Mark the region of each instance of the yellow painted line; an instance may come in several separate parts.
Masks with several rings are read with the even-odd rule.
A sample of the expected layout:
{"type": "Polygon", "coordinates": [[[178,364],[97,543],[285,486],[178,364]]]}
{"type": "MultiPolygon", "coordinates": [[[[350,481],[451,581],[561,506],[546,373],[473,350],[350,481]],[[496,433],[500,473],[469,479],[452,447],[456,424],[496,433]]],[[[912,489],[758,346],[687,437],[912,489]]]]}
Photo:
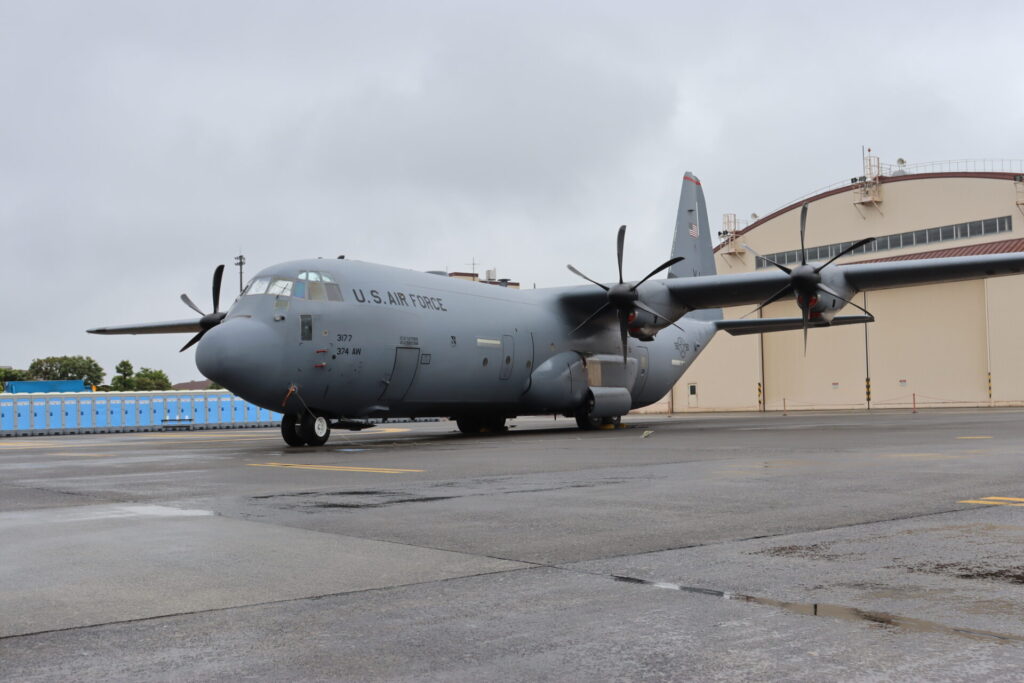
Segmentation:
{"type": "Polygon", "coordinates": [[[423,472],[423,470],[413,469],[383,468],[360,467],[352,466],[320,465],[315,465],[284,463],[249,463],[248,466],[269,467],[275,467],[312,470],[329,471],[363,472],[368,473],[387,473],[392,474],[412,472],[423,472]]]}
{"type": "Polygon", "coordinates": [[[1013,506],[1020,507],[1024,507],[1024,503],[1015,503],[993,500],[960,500],[959,503],[987,505],[1013,506]]]}
{"type": "Polygon", "coordinates": [[[981,500],[995,500],[1019,502],[1024,503],[1024,498],[1003,497],[989,496],[990,497],[985,497],[981,500]]]}
{"type": "Polygon", "coordinates": [[[986,439],[990,439],[994,437],[990,436],[961,436],[955,438],[962,440],[971,440],[986,439]]]}
{"type": "Polygon", "coordinates": [[[111,453],[55,453],[56,456],[61,457],[112,457],[115,455],[111,453]]]}

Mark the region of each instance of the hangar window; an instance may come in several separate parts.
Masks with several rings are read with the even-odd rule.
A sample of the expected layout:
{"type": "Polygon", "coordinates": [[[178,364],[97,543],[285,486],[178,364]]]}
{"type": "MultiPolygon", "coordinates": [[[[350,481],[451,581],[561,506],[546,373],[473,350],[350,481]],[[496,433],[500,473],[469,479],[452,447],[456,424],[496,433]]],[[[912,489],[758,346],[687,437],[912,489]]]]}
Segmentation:
{"type": "MultiPolygon", "coordinates": [[[[935,243],[944,241],[971,238],[979,236],[1012,231],[1012,216],[1004,216],[996,218],[980,220],[876,237],[875,241],[857,248],[851,253],[861,254],[935,243]]],[[[775,261],[781,264],[799,264],[801,259],[801,250],[791,250],[766,255],[757,259],[755,267],[759,269],[770,267],[770,261],[775,261]]],[[[842,242],[828,245],[807,248],[808,261],[826,261],[853,244],[853,242],[842,242]]]]}

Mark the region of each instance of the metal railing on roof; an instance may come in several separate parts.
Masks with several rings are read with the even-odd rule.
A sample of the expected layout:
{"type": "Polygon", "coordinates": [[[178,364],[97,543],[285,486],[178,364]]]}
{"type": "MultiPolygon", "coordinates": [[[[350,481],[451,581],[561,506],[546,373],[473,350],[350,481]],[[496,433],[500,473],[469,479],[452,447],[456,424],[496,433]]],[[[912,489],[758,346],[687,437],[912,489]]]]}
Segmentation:
{"type": "MultiPolygon", "coordinates": [[[[881,175],[887,177],[928,173],[959,172],[991,172],[1024,173],[1024,160],[1016,159],[960,159],[910,164],[881,164],[881,175]]],[[[837,189],[854,185],[849,178],[811,191],[779,206],[763,215],[767,216],[810,198],[837,189]]]]}

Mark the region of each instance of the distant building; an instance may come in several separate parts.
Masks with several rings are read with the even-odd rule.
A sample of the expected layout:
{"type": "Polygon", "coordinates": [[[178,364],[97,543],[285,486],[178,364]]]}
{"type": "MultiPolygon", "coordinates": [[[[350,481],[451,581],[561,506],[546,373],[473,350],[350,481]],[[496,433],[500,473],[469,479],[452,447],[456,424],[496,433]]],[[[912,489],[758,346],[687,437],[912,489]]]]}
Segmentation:
{"type": "Polygon", "coordinates": [[[43,380],[21,381],[9,381],[4,384],[4,391],[8,393],[59,393],[92,391],[92,387],[86,384],[84,379],[76,380],[43,380]]]}
{"type": "Polygon", "coordinates": [[[520,289],[520,283],[511,280],[507,278],[497,278],[495,269],[487,270],[485,279],[480,279],[479,274],[472,272],[454,272],[448,273],[448,277],[498,286],[506,287],[516,289],[520,289]]]}
{"type": "MultiPolygon", "coordinates": [[[[921,406],[979,406],[1024,405],[1024,276],[987,279],[858,293],[852,300],[876,316],[875,323],[809,331],[806,356],[801,331],[734,337],[721,332],[657,409],[664,411],[878,408],[921,406]]],[[[774,267],[742,247],[748,245],[765,257],[791,266],[800,262],[799,216],[802,203],[809,203],[806,239],[809,262],[823,262],[852,242],[874,235],[877,240],[840,259],[840,263],[915,259],[1024,251],[1024,162],[955,162],[887,167],[867,155],[864,174],[790,204],[739,229],[728,225],[716,250],[717,272],[733,274],[774,267]]],[[[792,297],[763,308],[763,318],[800,315],[792,297]]],[[[738,318],[754,310],[754,305],[725,309],[726,318],[738,318]]],[[[860,313],[848,305],[840,315],[860,313]]]]}

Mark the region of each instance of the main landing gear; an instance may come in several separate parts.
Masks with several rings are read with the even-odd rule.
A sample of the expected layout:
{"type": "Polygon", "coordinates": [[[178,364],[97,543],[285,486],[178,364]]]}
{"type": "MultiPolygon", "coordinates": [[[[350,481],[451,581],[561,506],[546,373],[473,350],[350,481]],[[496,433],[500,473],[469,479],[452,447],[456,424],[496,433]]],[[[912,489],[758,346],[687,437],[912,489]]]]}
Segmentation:
{"type": "Polygon", "coordinates": [[[314,446],[323,446],[329,438],[331,429],[329,420],[322,416],[317,416],[307,413],[300,416],[291,413],[283,416],[281,423],[281,430],[284,441],[290,446],[296,447],[305,445],[314,446]]]}
{"type": "Polygon", "coordinates": [[[482,432],[493,433],[499,433],[507,431],[506,424],[506,417],[497,415],[495,416],[465,416],[456,418],[456,423],[459,431],[465,434],[477,434],[482,432]]]}
{"type": "Polygon", "coordinates": [[[595,417],[583,412],[579,412],[574,415],[578,426],[582,430],[611,429],[618,429],[621,423],[621,416],[607,417],[595,417]]]}

